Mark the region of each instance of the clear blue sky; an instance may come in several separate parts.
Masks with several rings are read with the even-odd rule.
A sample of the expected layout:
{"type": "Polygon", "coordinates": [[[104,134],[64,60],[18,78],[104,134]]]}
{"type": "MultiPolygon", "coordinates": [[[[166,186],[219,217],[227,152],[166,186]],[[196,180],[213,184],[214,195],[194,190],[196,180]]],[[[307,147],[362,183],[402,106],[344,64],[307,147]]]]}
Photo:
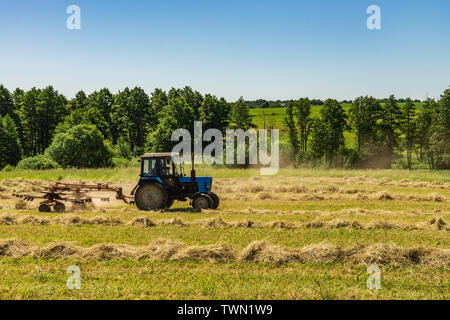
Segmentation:
{"type": "Polygon", "coordinates": [[[204,93],[208,92],[233,100],[241,96],[245,98],[285,99],[306,96],[313,98],[334,97],[340,99],[353,98],[360,95],[387,96],[392,93],[400,97],[425,98],[427,91],[430,97],[438,97],[450,84],[450,0],[444,0],[352,0],[299,0],[293,1],[239,0],[161,0],[157,1],[43,0],[0,0],[0,82],[11,89],[41,87],[51,84],[68,97],[72,97],[80,89],[90,92],[107,86],[114,92],[128,86],[141,86],[149,93],[156,87],[166,89],[188,85],[204,93]],[[382,30],[368,30],[366,26],[366,8],[374,3],[381,8],[382,30]],[[66,7],[76,3],[81,9],[81,30],[67,30],[66,25],[66,7]]]}

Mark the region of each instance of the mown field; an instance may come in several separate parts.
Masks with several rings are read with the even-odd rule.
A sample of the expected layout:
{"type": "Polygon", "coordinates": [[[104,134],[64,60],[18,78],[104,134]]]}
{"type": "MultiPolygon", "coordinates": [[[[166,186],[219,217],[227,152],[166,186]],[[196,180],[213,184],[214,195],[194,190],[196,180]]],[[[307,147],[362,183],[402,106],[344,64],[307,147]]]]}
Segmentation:
{"type": "Polygon", "coordinates": [[[137,181],[138,168],[120,169],[27,171],[0,172],[0,299],[245,299],[450,299],[450,172],[387,170],[361,171],[282,169],[276,177],[261,177],[256,169],[243,170],[200,168],[199,174],[214,176],[214,190],[221,198],[220,210],[197,212],[190,210],[188,203],[177,203],[170,211],[144,212],[116,201],[106,203],[94,201],[93,206],[85,210],[61,214],[39,213],[36,209],[37,203],[23,203],[12,197],[12,193],[35,193],[38,189],[24,181],[99,181],[122,185],[128,193],[137,181]],[[367,267],[376,264],[381,270],[381,290],[367,289],[367,267]],[[67,268],[73,264],[81,269],[81,290],[70,290],[67,286],[67,268]]]}

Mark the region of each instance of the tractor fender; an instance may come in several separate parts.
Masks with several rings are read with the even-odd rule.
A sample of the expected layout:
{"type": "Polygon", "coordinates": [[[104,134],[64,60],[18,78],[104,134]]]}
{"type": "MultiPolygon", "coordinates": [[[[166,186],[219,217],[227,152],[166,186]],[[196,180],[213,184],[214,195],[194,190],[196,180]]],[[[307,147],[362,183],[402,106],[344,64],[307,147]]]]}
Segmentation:
{"type": "Polygon", "coordinates": [[[205,194],[206,193],[198,192],[196,193],[191,196],[191,200],[193,200],[200,196],[201,195],[205,194]]]}
{"type": "MultiPolygon", "coordinates": [[[[193,201],[200,196],[206,196],[210,198],[211,198],[210,194],[208,193],[202,192],[198,192],[196,193],[193,195],[192,195],[190,199],[191,199],[191,203],[193,201]]],[[[213,199],[210,200],[214,201],[213,199]]]]}
{"type": "Polygon", "coordinates": [[[165,184],[163,180],[161,178],[157,177],[148,177],[142,178],[142,176],[138,183],[139,187],[140,186],[151,183],[158,183],[162,185],[163,186],[165,186],[165,184]]]}
{"type": "Polygon", "coordinates": [[[136,190],[139,186],[139,184],[135,184],[137,185],[131,190],[130,195],[133,196],[136,190]]]}

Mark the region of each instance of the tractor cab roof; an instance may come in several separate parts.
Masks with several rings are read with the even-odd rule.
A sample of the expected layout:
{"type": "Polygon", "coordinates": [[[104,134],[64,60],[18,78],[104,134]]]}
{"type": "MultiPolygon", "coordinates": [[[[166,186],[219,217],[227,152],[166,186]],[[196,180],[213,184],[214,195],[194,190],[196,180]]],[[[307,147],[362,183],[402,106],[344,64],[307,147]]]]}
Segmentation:
{"type": "Polygon", "coordinates": [[[174,153],[168,152],[166,153],[147,153],[141,156],[141,158],[166,158],[174,156],[179,156],[179,153],[174,153]]]}

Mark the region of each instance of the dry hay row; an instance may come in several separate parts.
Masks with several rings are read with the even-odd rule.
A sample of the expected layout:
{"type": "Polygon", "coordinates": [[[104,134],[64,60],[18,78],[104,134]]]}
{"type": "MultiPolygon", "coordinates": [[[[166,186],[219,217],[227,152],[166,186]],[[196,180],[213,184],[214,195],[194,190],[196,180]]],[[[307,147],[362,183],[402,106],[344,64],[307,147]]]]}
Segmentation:
{"type": "MultiPolygon", "coordinates": [[[[426,223],[409,224],[395,223],[384,221],[376,221],[364,225],[357,221],[348,221],[340,219],[335,219],[331,221],[324,221],[314,220],[310,222],[299,223],[279,221],[263,222],[255,222],[251,220],[228,222],[224,221],[220,216],[215,218],[203,219],[196,222],[185,224],[201,226],[207,228],[262,228],[266,227],[280,229],[338,229],[343,228],[364,230],[385,229],[390,229],[407,231],[412,230],[441,230],[450,231],[450,229],[442,218],[433,218],[426,223]]],[[[161,224],[171,224],[172,220],[164,221],[161,224]]],[[[176,221],[175,224],[180,224],[180,221],[176,221]]]]}
{"type": "MultiPolygon", "coordinates": [[[[259,194],[265,193],[272,194],[302,194],[304,198],[314,200],[315,196],[319,200],[329,194],[335,194],[342,196],[366,197],[371,199],[382,198],[385,191],[368,190],[364,188],[356,188],[351,186],[360,184],[367,186],[392,186],[401,187],[430,188],[445,190],[450,190],[450,183],[434,182],[435,183],[423,182],[415,182],[406,180],[394,181],[388,179],[362,180],[361,177],[356,179],[346,178],[343,180],[332,180],[331,185],[329,180],[319,180],[322,187],[311,188],[297,182],[290,184],[284,179],[280,182],[284,185],[273,187],[276,182],[271,181],[266,185],[255,183],[248,184],[241,187],[229,187],[236,184],[233,179],[218,179],[214,187],[215,191],[223,193],[223,197],[231,193],[244,194],[242,193],[259,194]],[[338,185],[346,185],[351,187],[343,187],[338,185]],[[365,194],[371,194],[369,197],[365,194]]],[[[27,180],[20,178],[16,179],[5,179],[0,182],[0,199],[10,199],[13,193],[32,192],[41,191],[40,187],[27,183],[27,180]]],[[[428,201],[446,201],[445,196],[435,193],[426,196],[416,195],[400,195],[395,197],[395,199],[405,200],[428,201]]],[[[45,181],[45,184],[53,183],[53,181],[45,181]]],[[[255,179],[243,179],[246,181],[255,179]]],[[[335,199],[340,197],[331,197],[335,199]]],[[[238,184],[242,184],[242,180],[238,184]]]]}
{"type": "MultiPolygon", "coordinates": [[[[364,216],[385,215],[434,215],[438,214],[444,216],[450,215],[450,211],[443,211],[439,209],[431,211],[426,211],[414,209],[407,211],[398,211],[382,210],[378,209],[374,210],[370,210],[359,208],[349,208],[336,211],[308,210],[284,210],[262,209],[257,209],[250,207],[246,209],[232,209],[220,210],[221,213],[246,215],[251,214],[268,214],[272,215],[276,214],[283,215],[306,215],[323,216],[346,215],[364,216]]],[[[212,214],[217,213],[217,211],[205,210],[205,213],[212,214]]],[[[133,212],[131,211],[125,210],[125,212],[133,212]]]]}
{"type": "Polygon", "coordinates": [[[10,257],[14,258],[31,257],[40,259],[57,258],[75,258],[91,260],[126,259],[184,260],[194,260],[214,262],[234,262],[243,261],[273,263],[277,264],[291,262],[308,263],[312,262],[329,263],[344,263],[389,265],[402,266],[417,265],[440,268],[450,266],[450,250],[446,249],[423,247],[404,248],[393,245],[384,244],[364,245],[355,245],[346,248],[324,243],[313,244],[298,248],[291,248],[271,244],[265,241],[255,241],[251,243],[241,251],[236,250],[227,244],[200,245],[188,246],[180,241],[163,239],[154,240],[147,246],[136,247],[124,244],[100,244],[89,247],[82,247],[71,243],[63,242],[53,243],[45,246],[31,245],[23,241],[12,239],[0,240],[0,257],[10,257]]]}
{"type": "Polygon", "coordinates": [[[368,179],[364,177],[355,177],[353,178],[345,178],[345,182],[348,184],[357,184],[355,183],[371,184],[381,186],[386,186],[405,187],[412,188],[410,187],[419,188],[424,188],[445,189],[450,189],[450,183],[445,183],[441,181],[428,182],[422,181],[413,181],[405,179],[401,180],[393,180],[389,178],[372,179],[368,179]]]}
{"type": "Polygon", "coordinates": [[[44,225],[56,224],[63,225],[79,225],[83,224],[92,225],[101,225],[112,226],[125,225],[150,227],[158,225],[193,226],[199,226],[207,228],[262,228],[266,227],[280,229],[337,229],[344,228],[365,230],[384,229],[390,229],[407,231],[412,230],[441,230],[450,231],[450,229],[442,218],[433,218],[426,223],[409,224],[395,223],[384,221],[376,221],[364,225],[356,221],[348,221],[340,219],[335,219],[331,221],[321,221],[317,220],[301,223],[278,221],[267,222],[263,223],[250,220],[226,222],[220,216],[207,219],[201,219],[194,222],[187,222],[179,217],[157,221],[153,220],[148,217],[138,217],[126,222],[118,218],[99,216],[91,218],[85,218],[78,216],[63,216],[52,218],[28,215],[24,216],[5,214],[0,215],[0,225],[14,225],[21,224],[44,225]]]}
{"type": "MultiPolygon", "coordinates": [[[[348,177],[283,177],[266,179],[262,177],[257,176],[250,178],[228,178],[218,179],[215,186],[226,190],[233,190],[229,185],[241,184],[244,182],[255,181],[254,185],[245,187],[240,191],[258,192],[262,185],[266,180],[271,186],[275,182],[279,182],[284,185],[280,187],[272,190],[278,189],[282,192],[299,192],[298,190],[308,191],[309,190],[305,185],[315,184],[324,185],[324,184],[329,185],[336,190],[336,186],[347,186],[364,185],[401,187],[414,188],[426,188],[433,189],[450,190],[450,183],[446,183],[441,181],[428,182],[424,181],[400,180],[393,180],[389,178],[370,178],[362,176],[348,177]]],[[[344,193],[346,191],[342,189],[344,193]]]]}
{"type": "Polygon", "coordinates": [[[297,201],[313,201],[332,200],[336,201],[345,200],[389,200],[406,201],[429,202],[447,202],[448,200],[445,196],[435,193],[423,196],[421,195],[413,195],[391,194],[386,191],[378,192],[372,192],[353,190],[349,190],[344,194],[337,193],[333,194],[329,194],[322,192],[311,192],[287,193],[281,196],[277,193],[260,191],[256,192],[227,194],[221,195],[222,200],[239,200],[243,201],[256,200],[272,200],[297,201]]]}

